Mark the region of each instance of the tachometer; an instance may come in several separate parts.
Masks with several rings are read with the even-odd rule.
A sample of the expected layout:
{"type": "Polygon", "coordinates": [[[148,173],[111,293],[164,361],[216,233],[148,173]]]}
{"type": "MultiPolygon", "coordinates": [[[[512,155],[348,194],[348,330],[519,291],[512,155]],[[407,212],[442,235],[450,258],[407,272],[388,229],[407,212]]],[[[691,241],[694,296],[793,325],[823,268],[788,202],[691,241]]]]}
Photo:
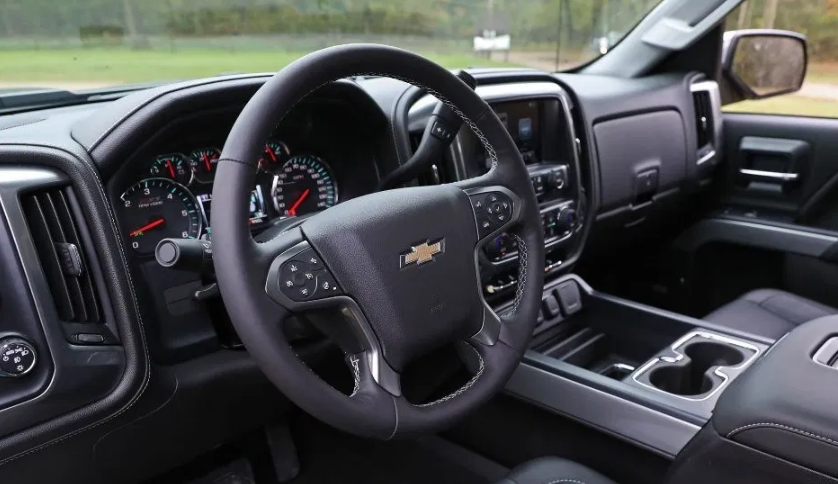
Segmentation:
{"type": "Polygon", "coordinates": [[[287,161],[279,171],[274,180],[272,192],[275,208],[283,216],[294,216],[323,210],[332,206],[337,202],[337,186],[334,178],[329,168],[323,160],[311,155],[298,155],[287,161]]]}
{"type": "Polygon", "coordinates": [[[164,238],[199,238],[203,220],[194,197],[183,185],[164,178],[150,178],[141,181],[127,189],[120,197],[122,203],[120,220],[132,248],[141,253],[152,253],[158,242],[164,238]]]}
{"type": "Polygon", "coordinates": [[[153,177],[164,177],[172,180],[185,186],[191,184],[193,177],[193,173],[192,168],[185,156],[179,153],[159,155],[152,165],[149,171],[153,177]]]}

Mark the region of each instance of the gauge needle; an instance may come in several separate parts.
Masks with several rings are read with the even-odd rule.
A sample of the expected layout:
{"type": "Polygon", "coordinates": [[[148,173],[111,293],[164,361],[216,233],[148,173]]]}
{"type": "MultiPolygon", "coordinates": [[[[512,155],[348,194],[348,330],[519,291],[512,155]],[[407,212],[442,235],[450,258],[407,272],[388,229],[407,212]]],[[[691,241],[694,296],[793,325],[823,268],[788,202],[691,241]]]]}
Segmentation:
{"type": "Polygon", "coordinates": [[[296,210],[309,194],[311,189],[306,189],[297,199],[292,205],[288,211],[289,215],[296,216],[296,210]]]}
{"type": "Polygon", "coordinates": [[[206,168],[208,172],[211,172],[211,164],[209,159],[205,152],[204,154],[203,152],[202,156],[205,163],[206,168]]]}
{"type": "Polygon", "coordinates": [[[151,222],[140,228],[133,231],[129,234],[132,237],[136,236],[139,234],[161,225],[165,222],[165,219],[161,218],[151,222]]]}
{"type": "Polygon", "coordinates": [[[171,177],[174,179],[176,176],[173,166],[171,161],[167,161],[166,164],[168,170],[171,177]]]}
{"type": "Polygon", "coordinates": [[[274,163],[278,160],[277,159],[275,155],[271,149],[267,146],[265,148],[265,152],[270,156],[274,163]]]}

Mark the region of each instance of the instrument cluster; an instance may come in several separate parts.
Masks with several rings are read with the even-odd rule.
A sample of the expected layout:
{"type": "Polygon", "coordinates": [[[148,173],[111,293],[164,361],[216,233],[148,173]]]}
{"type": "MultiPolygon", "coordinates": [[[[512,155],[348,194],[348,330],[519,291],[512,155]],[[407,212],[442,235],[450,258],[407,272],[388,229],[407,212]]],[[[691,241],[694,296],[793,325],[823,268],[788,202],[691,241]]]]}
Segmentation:
{"type": "MultiPolygon", "coordinates": [[[[165,238],[211,239],[212,191],[221,150],[214,146],[204,146],[185,152],[162,153],[149,160],[142,178],[130,185],[119,197],[120,219],[130,246],[140,255],[152,254],[159,241],[165,238]]],[[[327,209],[338,202],[338,185],[331,168],[324,159],[307,152],[294,153],[282,140],[272,139],[266,143],[258,165],[256,180],[250,198],[249,223],[255,231],[274,219],[301,215],[327,209]]]]}

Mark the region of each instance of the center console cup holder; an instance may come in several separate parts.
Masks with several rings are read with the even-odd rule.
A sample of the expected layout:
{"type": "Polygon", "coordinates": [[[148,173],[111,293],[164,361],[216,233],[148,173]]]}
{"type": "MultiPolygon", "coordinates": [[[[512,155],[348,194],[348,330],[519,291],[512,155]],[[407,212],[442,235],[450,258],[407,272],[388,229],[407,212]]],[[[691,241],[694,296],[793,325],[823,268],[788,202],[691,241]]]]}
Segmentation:
{"type": "Polygon", "coordinates": [[[709,332],[697,331],[688,334],[677,341],[662,354],[646,363],[635,372],[631,379],[640,384],[664,392],[692,400],[700,400],[708,398],[720,390],[727,383],[731,376],[729,370],[738,370],[747,365],[759,352],[758,348],[746,342],[709,332]]]}

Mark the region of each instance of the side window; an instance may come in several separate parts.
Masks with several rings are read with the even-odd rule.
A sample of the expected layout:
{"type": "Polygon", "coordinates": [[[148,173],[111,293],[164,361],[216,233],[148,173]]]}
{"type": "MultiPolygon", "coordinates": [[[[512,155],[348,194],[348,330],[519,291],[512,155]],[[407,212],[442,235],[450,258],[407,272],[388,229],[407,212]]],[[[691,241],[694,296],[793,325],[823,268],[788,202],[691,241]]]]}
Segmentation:
{"type": "Polygon", "coordinates": [[[738,112],[827,117],[838,118],[838,0],[746,0],[726,18],[726,31],[750,29],[778,29],[794,31],[807,36],[809,61],[807,71],[802,88],[797,92],[767,99],[741,101],[722,107],[725,112],[738,112]]]}

